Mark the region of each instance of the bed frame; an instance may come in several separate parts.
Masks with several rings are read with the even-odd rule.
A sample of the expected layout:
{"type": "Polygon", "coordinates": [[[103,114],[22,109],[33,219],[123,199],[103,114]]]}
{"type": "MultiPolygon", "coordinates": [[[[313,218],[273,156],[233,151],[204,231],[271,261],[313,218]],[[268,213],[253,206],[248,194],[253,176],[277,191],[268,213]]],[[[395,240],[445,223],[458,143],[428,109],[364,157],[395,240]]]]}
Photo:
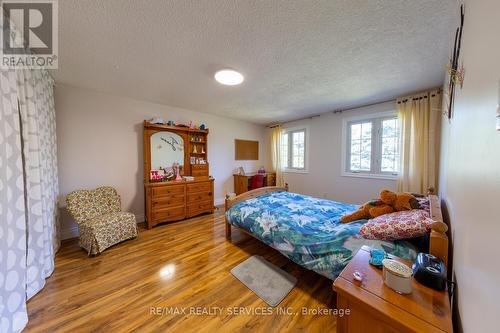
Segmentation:
{"type": "MultiPolygon", "coordinates": [[[[430,205],[430,214],[433,221],[431,228],[432,228],[430,235],[429,253],[441,259],[447,267],[448,265],[448,238],[446,232],[448,231],[448,227],[443,220],[440,202],[439,198],[434,193],[434,189],[429,189],[428,194],[430,205]]],[[[234,197],[226,196],[225,203],[225,209],[226,211],[234,205],[238,203],[249,199],[258,197],[268,193],[283,191],[288,191],[288,184],[285,184],[285,187],[277,187],[273,186],[256,189],[249,191],[234,197]]],[[[226,237],[229,241],[231,238],[231,227],[236,227],[229,224],[225,216],[225,225],[226,237]]],[[[239,228],[238,229],[253,237],[251,234],[239,228]]]]}

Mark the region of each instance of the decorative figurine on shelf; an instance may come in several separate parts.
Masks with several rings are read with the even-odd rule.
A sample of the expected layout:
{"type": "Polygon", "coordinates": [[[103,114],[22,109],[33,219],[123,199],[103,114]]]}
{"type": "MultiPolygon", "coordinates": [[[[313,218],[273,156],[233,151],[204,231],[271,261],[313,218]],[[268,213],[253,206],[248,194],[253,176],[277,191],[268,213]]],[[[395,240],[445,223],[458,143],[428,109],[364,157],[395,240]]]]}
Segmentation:
{"type": "Polygon", "coordinates": [[[175,126],[175,124],[173,120],[169,120],[167,123],[168,126],[175,126]]]}
{"type": "Polygon", "coordinates": [[[195,154],[199,153],[197,151],[197,146],[195,145],[193,145],[193,153],[195,154]]]}
{"type": "Polygon", "coordinates": [[[202,149],[201,153],[204,154],[205,154],[205,151],[203,146],[202,149]]]}
{"type": "Polygon", "coordinates": [[[258,170],[258,174],[265,174],[266,172],[263,166],[258,170]]]}
{"type": "Polygon", "coordinates": [[[169,181],[173,179],[174,177],[174,173],[171,167],[169,167],[164,169],[163,168],[164,174],[163,179],[169,181]]]}
{"type": "Polygon", "coordinates": [[[154,117],[149,120],[149,123],[154,124],[165,124],[165,120],[164,122],[163,118],[159,117],[154,117]]]}
{"type": "Polygon", "coordinates": [[[200,123],[199,129],[201,130],[205,130],[206,128],[206,126],[203,122],[201,125],[200,123]]]}
{"type": "Polygon", "coordinates": [[[180,172],[180,165],[178,163],[174,163],[172,167],[174,172],[175,178],[176,181],[181,180],[182,180],[182,178],[180,172]]]}
{"type": "Polygon", "coordinates": [[[161,181],[163,177],[164,176],[160,175],[158,170],[151,170],[150,173],[150,181],[154,182],[161,181]]]}
{"type": "Polygon", "coordinates": [[[188,126],[189,128],[193,129],[194,127],[193,126],[193,122],[191,121],[189,121],[188,126]]]}

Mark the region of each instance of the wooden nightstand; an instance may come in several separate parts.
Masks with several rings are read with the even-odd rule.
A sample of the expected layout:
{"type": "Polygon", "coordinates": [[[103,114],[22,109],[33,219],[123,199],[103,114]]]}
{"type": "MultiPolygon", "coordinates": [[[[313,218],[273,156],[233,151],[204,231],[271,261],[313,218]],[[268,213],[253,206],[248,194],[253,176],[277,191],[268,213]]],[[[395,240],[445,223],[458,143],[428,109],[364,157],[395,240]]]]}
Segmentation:
{"type": "MultiPolygon", "coordinates": [[[[413,290],[411,294],[405,295],[398,294],[383,283],[381,270],[369,264],[369,247],[363,246],[333,283],[333,287],[337,294],[337,308],[350,309],[350,314],[337,318],[337,332],[452,332],[451,313],[448,295],[446,291],[437,291],[424,286],[413,280],[413,290]],[[357,270],[365,274],[363,286],[354,281],[352,273],[357,270]]],[[[394,257],[394,259],[410,265],[410,262],[394,257]]]]}

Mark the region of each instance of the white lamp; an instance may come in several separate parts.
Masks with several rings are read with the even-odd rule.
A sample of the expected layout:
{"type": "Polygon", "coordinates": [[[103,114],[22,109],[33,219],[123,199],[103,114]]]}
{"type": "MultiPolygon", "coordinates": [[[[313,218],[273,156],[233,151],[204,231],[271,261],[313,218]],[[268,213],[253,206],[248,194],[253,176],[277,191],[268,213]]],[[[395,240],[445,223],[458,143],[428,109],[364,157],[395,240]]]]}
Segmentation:
{"type": "Polygon", "coordinates": [[[221,84],[226,85],[231,85],[229,86],[237,85],[241,84],[244,80],[244,76],[240,73],[234,70],[230,69],[224,69],[216,72],[214,76],[215,80],[221,84]]]}

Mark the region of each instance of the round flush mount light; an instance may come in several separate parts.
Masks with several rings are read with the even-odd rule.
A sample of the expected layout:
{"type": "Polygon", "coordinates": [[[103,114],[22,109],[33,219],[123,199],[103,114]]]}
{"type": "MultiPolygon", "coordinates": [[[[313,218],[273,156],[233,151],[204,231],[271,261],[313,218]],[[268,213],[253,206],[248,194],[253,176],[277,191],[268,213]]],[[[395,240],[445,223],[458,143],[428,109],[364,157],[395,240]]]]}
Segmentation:
{"type": "Polygon", "coordinates": [[[226,85],[231,85],[229,86],[237,85],[241,84],[244,80],[244,76],[240,73],[234,70],[230,69],[224,69],[216,72],[214,76],[215,80],[221,84],[226,85]]]}

